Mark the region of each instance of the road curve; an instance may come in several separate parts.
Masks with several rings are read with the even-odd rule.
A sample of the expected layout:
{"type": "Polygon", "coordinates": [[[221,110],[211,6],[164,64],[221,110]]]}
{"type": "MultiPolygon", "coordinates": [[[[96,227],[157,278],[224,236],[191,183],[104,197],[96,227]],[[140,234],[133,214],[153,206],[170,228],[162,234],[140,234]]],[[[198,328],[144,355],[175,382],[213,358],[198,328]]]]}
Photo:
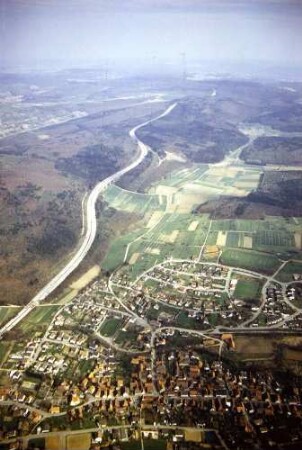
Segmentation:
{"type": "Polygon", "coordinates": [[[97,184],[90,193],[86,205],[86,214],[84,215],[86,222],[85,227],[86,231],[84,239],[76,253],[62,270],[38,292],[28,304],[14,317],[5,325],[0,330],[0,338],[7,332],[13,328],[36,306],[54,291],[79,265],[85,257],[93,244],[96,234],[97,229],[96,208],[96,202],[100,194],[111,184],[115,182],[125,174],[139,165],[147,155],[150,148],[137,138],[136,133],[139,129],[149,124],[166,116],[176,107],[177,103],[173,103],[161,114],[136,126],[129,131],[129,135],[137,144],[140,151],[138,157],[130,164],[97,184]]]}

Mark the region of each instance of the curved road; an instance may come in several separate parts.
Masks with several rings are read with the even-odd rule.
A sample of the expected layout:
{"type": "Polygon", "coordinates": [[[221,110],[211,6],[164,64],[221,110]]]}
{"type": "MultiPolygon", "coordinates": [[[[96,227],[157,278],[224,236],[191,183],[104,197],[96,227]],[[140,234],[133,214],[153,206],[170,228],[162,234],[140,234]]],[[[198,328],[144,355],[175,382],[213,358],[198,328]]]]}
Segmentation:
{"type": "Polygon", "coordinates": [[[174,103],[167,108],[163,113],[155,117],[136,126],[129,131],[129,135],[137,144],[140,152],[137,158],[130,164],[97,184],[91,192],[86,203],[85,226],[86,231],[84,240],[75,254],[67,264],[50,282],[46,284],[20,312],[5,325],[0,330],[0,338],[7,332],[13,328],[36,306],[54,291],[79,265],[85,257],[90,249],[95,238],[97,229],[96,210],[96,202],[98,197],[110,184],[115,182],[125,174],[139,165],[147,155],[150,148],[137,138],[136,133],[139,129],[147,125],[168,115],[175,107],[178,103],[174,103]]]}

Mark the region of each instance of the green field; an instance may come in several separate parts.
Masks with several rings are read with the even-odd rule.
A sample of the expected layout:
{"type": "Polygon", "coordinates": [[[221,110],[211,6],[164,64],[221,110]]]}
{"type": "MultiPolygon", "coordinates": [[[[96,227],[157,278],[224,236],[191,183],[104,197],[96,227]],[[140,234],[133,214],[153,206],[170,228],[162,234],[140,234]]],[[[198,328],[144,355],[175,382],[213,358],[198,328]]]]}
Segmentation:
{"type": "Polygon", "coordinates": [[[171,315],[171,316],[175,316],[179,311],[179,309],[178,308],[174,308],[167,305],[165,305],[159,302],[158,303],[154,302],[154,304],[152,302],[152,306],[147,310],[146,315],[147,319],[150,320],[157,320],[158,316],[162,313],[167,313],[171,315]],[[156,303],[159,307],[159,309],[154,309],[154,306],[156,303]]]}
{"type": "Polygon", "coordinates": [[[256,232],[254,238],[253,243],[255,247],[260,248],[271,247],[275,249],[278,247],[294,248],[295,246],[294,239],[294,235],[286,230],[263,230],[256,232]]]}
{"type": "Polygon", "coordinates": [[[10,342],[1,341],[0,344],[0,368],[6,356],[8,351],[12,346],[13,344],[10,342]]]}
{"type": "Polygon", "coordinates": [[[104,200],[108,202],[112,208],[119,210],[140,214],[141,215],[153,210],[164,210],[166,206],[166,197],[162,197],[161,201],[159,201],[159,196],[150,194],[145,194],[127,191],[115,185],[110,185],[103,195],[104,200]]]}
{"type": "MultiPolygon", "coordinates": [[[[254,250],[265,251],[269,252],[295,250],[294,232],[299,230],[296,223],[286,218],[267,217],[265,220],[245,220],[235,219],[213,220],[211,230],[214,231],[224,231],[228,232],[225,246],[235,248],[244,247],[244,237],[249,236],[252,240],[252,246],[254,250]]],[[[215,242],[208,242],[212,244],[215,242]]]]}
{"type": "Polygon", "coordinates": [[[237,248],[239,243],[240,234],[237,232],[229,231],[227,235],[226,246],[227,247],[233,247],[237,248]]]}
{"type": "Polygon", "coordinates": [[[122,236],[114,240],[113,240],[105,257],[102,262],[102,266],[103,270],[111,271],[115,269],[123,263],[126,250],[128,243],[134,240],[144,232],[144,229],[135,232],[129,233],[122,236]]]}
{"type": "Polygon", "coordinates": [[[201,327],[199,325],[198,327],[198,323],[195,319],[188,317],[188,316],[184,311],[182,311],[177,315],[176,322],[176,326],[183,328],[192,329],[197,329],[201,327]]]}
{"type": "Polygon", "coordinates": [[[261,291],[261,284],[258,280],[254,279],[248,279],[250,280],[244,279],[239,279],[236,286],[234,294],[234,297],[240,299],[254,299],[259,298],[261,291]]]}
{"type": "Polygon", "coordinates": [[[224,219],[222,220],[214,220],[212,224],[212,230],[220,231],[225,231],[248,232],[255,232],[259,230],[257,229],[265,229],[265,226],[264,221],[258,221],[234,219],[224,219]]]}
{"type": "Polygon", "coordinates": [[[10,370],[14,368],[16,363],[14,360],[10,359],[10,355],[17,354],[24,351],[26,344],[26,340],[22,339],[18,340],[19,341],[13,340],[5,342],[2,341],[0,346],[1,364],[3,369],[8,369],[10,370]],[[5,359],[5,356],[6,350],[9,353],[5,359]]]}
{"type": "Polygon", "coordinates": [[[277,256],[250,250],[245,251],[240,249],[225,249],[222,253],[220,259],[220,263],[231,266],[243,268],[248,270],[270,274],[274,273],[280,265],[280,262],[277,256]]]}
{"type": "Polygon", "coordinates": [[[302,262],[297,262],[289,261],[282,269],[282,270],[278,273],[276,278],[281,281],[286,282],[292,281],[294,277],[294,275],[299,275],[302,279],[302,262]]]}
{"type": "Polygon", "coordinates": [[[263,220],[257,220],[235,219],[220,219],[213,221],[212,228],[214,230],[218,230],[244,232],[256,233],[257,232],[281,232],[292,231],[301,229],[300,223],[296,222],[289,218],[268,216],[263,220]]]}
{"type": "Polygon", "coordinates": [[[139,254],[134,264],[130,266],[130,271],[131,279],[135,279],[140,274],[154,265],[170,257],[178,259],[184,259],[197,258],[201,247],[205,239],[209,223],[208,215],[196,216],[189,214],[182,214],[172,213],[170,214],[164,214],[158,224],[151,229],[142,229],[135,233],[129,233],[113,241],[109,250],[102,264],[102,269],[112,271],[123,263],[128,242],[131,243],[128,254],[127,260],[128,264],[134,254],[139,254]],[[192,222],[198,222],[195,231],[188,231],[189,227],[192,222]],[[169,243],[169,238],[174,233],[178,233],[173,241],[169,243]]]}
{"type": "Polygon", "coordinates": [[[0,327],[1,327],[6,323],[20,311],[20,307],[13,307],[7,306],[9,307],[0,307],[0,327]]]}
{"type": "MultiPolygon", "coordinates": [[[[213,220],[211,230],[208,236],[206,245],[216,245],[218,231],[228,231],[226,246],[222,253],[220,261],[224,264],[264,273],[271,274],[276,271],[280,263],[277,256],[269,253],[275,248],[283,250],[289,250],[293,248],[293,234],[283,229],[275,230],[280,226],[284,227],[289,224],[283,219],[277,220],[270,219],[266,221],[224,220],[213,220]],[[240,249],[239,246],[243,245],[244,238],[247,234],[253,238],[253,249],[240,249]]],[[[209,218],[207,214],[201,216],[189,214],[166,213],[155,227],[149,230],[145,228],[141,230],[141,237],[130,245],[127,259],[128,263],[134,255],[137,255],[135,262],[130,267],[130,275],[133,280],[144,271],[156,264],[170,257],[177,259],[196,259],[206,236],[209,225],[209,218]],[[192,221],[197,222],[196,228],[193,232],[188,230],[192,221]],[[169,243],[169,236],[176,236],[169,243]]],[[[114,241],[103,263],[103,269],[108,270],[113,270],[123,263],[125,253],[128,243],[139,237],[139,232],[126,235],[114,241]]]]}
{"type": "MultiPolygon", "coordinates": [[[[294,233],[301,230],[300,220],[283,217],[267,216],[264,220],[226,219],[211,220],[211,227],[209,231],[210,219],[209,214],[198,214],[185,212],[181,213],[181,206],[177,202],[185,202],[183,195],[186,191],[186,184],[194,184],[194,193],[198,192],[202,194],[203,186],[216,184],[207,172],[207,165],[193,165],[192,167],[175,170],[151,187],[148,194],[143,194],[127,191],[116,186],[110,186],[104,194],[105,199],[111,207],[143,216],[146,225],[139,228],[137,232],[128,233],[114,240],[102,264],[102,268],[111,272],[121,266],[124,262],[126,252],[128,248],[127,257],[124,263],[129,264],[127,271],[130,279],[134,280],[142,273],[154,265],[170,258],[196,260],[205,241],[207,246],[217,246],[218,232],[227,232],[226,241],[218,245],[223,249],[220,258],[220,263],[266,274],[273,274],[280,265],[280,260],[289,259],[295,250],[298,259],[299,254],[295,244],[294,233]],[[171,209],[171,205],[166,203],[168,198],[166,194],[157,195],[149,193],[155,193],[158,186],[177,188],[171,191],[170,199],[175,203],[175,210],[171,209]],[[146,227],[152,213],[157,211],[164,214],[158,216],[158,221],[152,224],[151,228],[146,227]]],[[[259,175],[257,171],[238,172],[235,177],[225,177],[222,181],[227,185],[249,178],[252,184],[259,175]]],[[[246,286],[247,295],[255,296],[253,289],[246,286]]],[[[285,271],[281,276],[288,280],[292,274],[286,275],[285,271]]],[[[214,253],[215,262],[218,257],[218,252],[214,253]]],[[[205,258],[212,257],[205,252],[205,258]]]]}
{"type": "Polygon", "coordinates": [[[174,171],[173,171],[162,180],[154,185],[154,186],[158,185],[162,185],[172,187],[181,188],[184,183],[193,182],[199,182],[203,177],[204,172],[209,168],[205,165],[199,165],[191,168],[186,168],[174,171]]]}
{"type": "Polygon", "coordinates": [[[40,306],[36,307],[33,311],[28,314],[20,324],[19,327],[23,332],[28,333],[34,331],[41,331],[45,329],[52,319],[60,307],[61,306],[55,305],[49,305],[45,306],[40,306]]]}
{"type": "Polygon", "coordinates": [[[80,360],[78,366],[77,364],[76,374],[79,375],[79,379],[81,379],[85,377],[94,367],[95,365],[95,361],[93,360],[91,360],[87,359],[89,360],[80,360]]]}
{"type": "Polygon", "coordinates": [[[99,332],[106,337],[110,337],[114,335],[117,330],[121,327],[121,323],[122,324],[124,319],[120,318],[112,318],[108,319],[102,324],[100,329],[99,332]]]}
{"type": "Polygon", "coordinates": [[[115,339],[116,344],[126,347],[133,345],[137,342],[138,332],[133,329],[129,329],[129,328],[125,331],[121,329],[119,330],[117,335],[115,339]]]}

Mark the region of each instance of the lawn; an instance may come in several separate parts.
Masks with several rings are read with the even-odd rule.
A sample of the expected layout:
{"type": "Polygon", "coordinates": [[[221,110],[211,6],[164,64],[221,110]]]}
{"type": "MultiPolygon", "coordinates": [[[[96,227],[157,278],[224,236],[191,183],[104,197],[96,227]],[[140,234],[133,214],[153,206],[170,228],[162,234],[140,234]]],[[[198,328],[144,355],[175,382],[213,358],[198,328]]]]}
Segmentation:
{"type": "Polygon", "coordinates": [[[179,309],[174,308],[158,303],[157,304],[159,307],[159,309],[154,309],[154,305],[157,303],[155,302],[150,304],[153,305],[147,310],[146,315],[147,319],[150,320],[157,320],[158,316],[162,313],[166,313],[171,315],[174,316],[179,312],[179,309]]]}
{"type": "Polygon", "coordinates": [[[89,372],[91,372],[95,365],[95,361],[93,360],[80,360],[78,365],[77,366],[76,372],[79,373],[79,377],[82,378],[86,376],[89,372]]]}
{"type": "Polygon", "coordinates": [[[89,433],[81,433],[83,434],[67,435],[67,450],[87,450],[91,445],[91,434],[89,433]]]}
{"type": "Polygon", "coordinates": [[[99,331],[100,333],[101,334],[107,337],[110,337],[114,335],[114,334],[120,327],[123,322],[123,319],[121,318],[110,318],[112,319],[107,319],[101,327],[99,331]]]}
{"type": "Polygon", "coordinates": [[[129,329],[129,327],[126,331],[120,330],[119,331],[115,340],[115,343],[122,346],[130,346],[135,345],[136,341],[137,343],[138,332],[132,329],[129,329]]]}
{"type": "Polygon", "coordinates": [[[45,448],[48,450],[58,450],[62,447],[59,447],[62,445],[61,438],[60,436],[46,436],[45,439],[45,448]]]}
{"type": "Polygon", "coordinates": [[[178,315],[176,319],[176,326],[183,328],[192,329],[198,329],[198,323],[195,319],[188,317],[188,316],[185,312],[181,311],[178,315]]]}
{"type": "Polygon", "coordinates": [[[264,357],[269,357],[273,353],[274,349],[275,342],[277,341],[275,336],[271,337],[265,336],[257,336],[239,335],[235,337],[235,353],[240,355],[241,358],[250,358],[254,356],[254,355],[258,355],[264,357]]]}
{"type": "Polygon", "coordinates": [[[254,279],[246,280],[248,279],[242,279],[238,280],[234,294],[234,297],[240,299],[254,299],[259,298],[259,296],[261,292],[261,284],[258,280],[254,279]]]}
{"type": "Polygon", "coordinates": [[[223,264],[235,267],[238,267],[258,272],[263,273],[271,274],[275,272],[280,264],[280,262],[277,256],[250,250],[232,249],[225,249],[222,253],[219,261],[223,264]]]}

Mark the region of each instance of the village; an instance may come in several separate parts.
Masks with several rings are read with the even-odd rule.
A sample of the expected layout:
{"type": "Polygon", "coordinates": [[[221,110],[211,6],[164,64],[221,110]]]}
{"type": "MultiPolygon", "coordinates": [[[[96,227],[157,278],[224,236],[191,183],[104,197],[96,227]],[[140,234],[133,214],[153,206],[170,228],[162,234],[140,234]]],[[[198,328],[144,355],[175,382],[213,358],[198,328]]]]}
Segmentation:
{"type": "Polygon", "coordinates": [[[64,430],[95,429],[97,434],[91,434],[91,446],[101,442],[125,442],[137,439],[143,434],[149,438],[177,442],[209,443],[210,448],[232,448],[235,444],[239,446],[268,445],[274,449],[274,443],[289,439],[283,427],[291,427],[292,441],[301,439],[301,387],[293,382],[291,390],[283,388],[282,376],[255,368],[246,370],[228,362],[228,353],[234,351],[233,333],[242,328],[296,327],[302,321],[299,306],[300,287],[294,282],[287,284],[240,269],[216,264],[169,260],[148,270],[133,282],[129,282],[122,269],[109,277],[100,277],[72,299],[58,308],[44,332],[38,331],[28,341],[19,343],[9,355],[3,368],[8,373],[8,384],[0,387],[1,441],[13,444],[26,435],[45,435],[64,430]],[[193,437],[180,427],[197,430],[193,437]],[[208,442],[207,430],[211,430],[213,442],[208,442]]]}
{"type": "MultiPolygon", "coordinates": [[[[201,347],[188,346],[187,351],[174,350],[173,338],[164,332],[155,342],[155,352],[128,357],[98,346],[94,349],[99,353],[86,375],[68,379],[35,375],[25,370],[20,377],[12,378],[12,386],[1,389],[1,438],[3,442],[34,433],[38,435],[66,429],[99,429],[101,436],[105,429],[125,428],[118,438],[122,441],[136,439],[142,430],[153,439],[161,438],[164,429],[183,427],[195,428],[196,432],[191,439],[195,442],[204,442],[207,430],[217,430],[220,439],[228,449],[236,445],[250,445],[252,449],[257,444],[274,446],[274,442],[282,443],[288,436],[284,431],[287,426],[291,428],[291,442],[302,438],[301,427],[301,388],[293,383],[291,389],[285,389],[281,378],[275,378],[270,371],[242,370],[231,368],[201,347]]],[[[186,441],[185,431],[167,434],[167,440],[186,441]]]]}

